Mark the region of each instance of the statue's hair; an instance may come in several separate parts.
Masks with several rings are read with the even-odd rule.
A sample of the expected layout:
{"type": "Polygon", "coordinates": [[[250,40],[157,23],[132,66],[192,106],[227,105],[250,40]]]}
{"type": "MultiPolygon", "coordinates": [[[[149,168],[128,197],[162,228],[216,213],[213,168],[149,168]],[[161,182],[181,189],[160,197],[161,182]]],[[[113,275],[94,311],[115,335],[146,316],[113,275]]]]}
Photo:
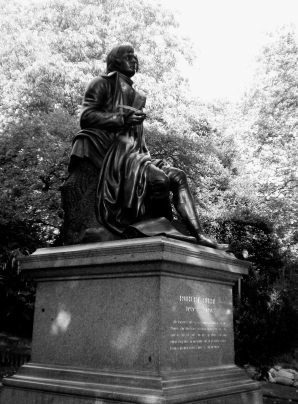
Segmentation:
{"type": "MultiPolygon", "coordinates": [[[[118,70],[120,63],[120,59],[122,55],[123,54],[127,52],[134,52],[134,49],[130,43],[125,43],[115,47],[108,53],[106,61],[107,65],[107,73],[109,73],[114,71],[118,71],[118,70]]],[[[138,60],[136,56],[137,62],[137,66],[136,71],[138,71],[138,60]]]]}

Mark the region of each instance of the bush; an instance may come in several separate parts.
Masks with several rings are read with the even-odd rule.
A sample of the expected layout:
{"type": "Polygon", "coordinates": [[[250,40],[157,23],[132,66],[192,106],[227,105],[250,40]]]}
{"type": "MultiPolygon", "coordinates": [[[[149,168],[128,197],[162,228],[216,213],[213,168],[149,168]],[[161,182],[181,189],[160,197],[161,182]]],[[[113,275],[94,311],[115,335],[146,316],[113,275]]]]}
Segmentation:
{"type": "Polygon", "coordinates": [[[283,252],[271,225],[264,219],[256,216],[242,215],[242,220],[238,216],[233,219],[220,221],[216,230],[216,235],[218,239],[230,240],[231,249],[238,258],[243,259],[242,253],[244,249],[248,255],[247,260],[251,262],[249,273],[242,281],[242,289],[241,300],[235,293],[234,306],[235,354],[236,363],[243,366],[248,363],[261,368],[275,364],[282,355],[289,354],[294,358],[298,345],[298,279],[296,270],[297,262],[291,262],[287,252],[283,252]]]}
{"type": "MultiPolygon", "coordinates": [[[[30,339],[32,337],[34,305],[35,299],[35,284],[34,282],[24,278],[21,273],[19,273],[17,258],[22,254],[19,250],[15,250],[10,253],[6,253],[1,256],[0,289],[0,305],[1,309],[0,314],[0,332],[4,332],[30,339]]],[[[24,250],[24,253],[28,254],[28,251],[24,250]]]]}

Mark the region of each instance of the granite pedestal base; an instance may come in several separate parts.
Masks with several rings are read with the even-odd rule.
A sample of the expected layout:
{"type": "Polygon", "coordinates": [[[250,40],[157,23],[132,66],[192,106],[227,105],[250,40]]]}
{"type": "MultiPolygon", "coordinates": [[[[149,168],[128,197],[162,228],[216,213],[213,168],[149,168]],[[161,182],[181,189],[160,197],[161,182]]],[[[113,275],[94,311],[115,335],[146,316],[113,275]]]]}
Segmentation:
{"type": "Polygon", "coordinates": [[[244,372],[234,365],[232,287],[238,278],[247,273],[247,264],[224,252],[162,237],[144,238],[37,250],[35,254],[21,260],[21,269],[37,280],[37,288],[32,349],[32,361],[23,367],[12,377],[4,379],[1,399],[4,404],[106,404],[112,403],[167,404],[193,403],[204,404],[262,404],[262,396],[259,384],[248,379],[244,372]]]}

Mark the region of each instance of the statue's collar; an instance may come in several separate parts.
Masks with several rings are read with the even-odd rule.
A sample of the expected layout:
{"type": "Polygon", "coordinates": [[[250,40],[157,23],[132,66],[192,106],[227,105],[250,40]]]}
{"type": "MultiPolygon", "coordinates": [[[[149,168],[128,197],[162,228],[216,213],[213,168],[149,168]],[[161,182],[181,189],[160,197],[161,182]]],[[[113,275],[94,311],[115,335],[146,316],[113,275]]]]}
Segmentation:
{"type": "Polygon", "coordinates": [[[124,75],[119,72],[118,73],[119,77],[121,78],[131,86],[133,85],[133,81],[128,77],[124,75]]]}
{"type": "Polygon", "coordinates": [[[103,74],[102,77],[110,77],[116,75],[116,76],[120,77],[131,86],[133,85],[133,81],[131,79],[124,75],[119,72],[115,71],[108,73],[107,75],[103,74]]]}

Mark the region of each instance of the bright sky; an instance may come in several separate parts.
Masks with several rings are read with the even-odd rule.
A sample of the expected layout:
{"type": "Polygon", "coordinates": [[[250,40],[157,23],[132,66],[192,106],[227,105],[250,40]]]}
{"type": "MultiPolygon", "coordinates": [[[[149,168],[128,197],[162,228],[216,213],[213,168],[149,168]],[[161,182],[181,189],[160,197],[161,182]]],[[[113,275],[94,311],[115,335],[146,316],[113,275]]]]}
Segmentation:
{"type": "Polygon", "coordinates": [[[298,0],[158,0],[161,4],[170,9],[179,11],[178,20],[180,24],[180,31],[183,36],[189,36],[197,48],[197,61],[192,74],[188,69],[184,72],[190,76],[190,80],[196,94],[205,100],[215,98],[227,98],[235,101],[241,94],[252,77],[254,69],[254,59],[268,39],[266,32],[272,32],[286,24],[298,24],[298,0]]]}

